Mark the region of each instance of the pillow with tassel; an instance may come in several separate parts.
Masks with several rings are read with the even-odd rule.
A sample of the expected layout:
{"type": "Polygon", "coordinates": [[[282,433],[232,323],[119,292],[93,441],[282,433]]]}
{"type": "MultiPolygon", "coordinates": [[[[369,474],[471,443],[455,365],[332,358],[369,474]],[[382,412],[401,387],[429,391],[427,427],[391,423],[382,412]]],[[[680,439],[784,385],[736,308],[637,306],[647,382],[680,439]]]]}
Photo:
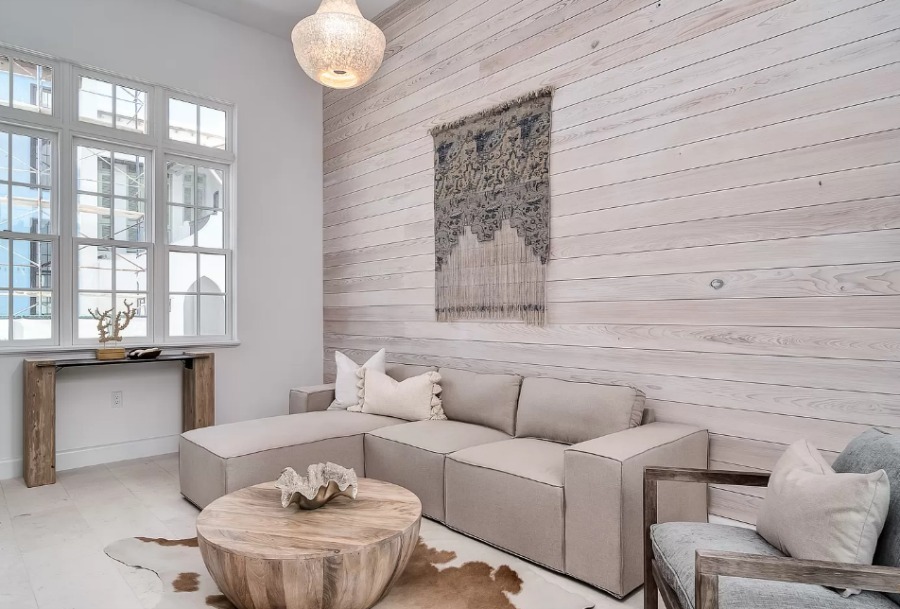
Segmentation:
{"type": "Polygon", "coordinates": [[[392,417],[410,421],[435,420],[446,420],[443,410],[440,395],[441,390],[439,373],[432,371],[400,381],[395,380],[386,374],[370,369],[362,368],[357,372],[358,380],[359,404],[348,409],[353,411],[392,417]]]}

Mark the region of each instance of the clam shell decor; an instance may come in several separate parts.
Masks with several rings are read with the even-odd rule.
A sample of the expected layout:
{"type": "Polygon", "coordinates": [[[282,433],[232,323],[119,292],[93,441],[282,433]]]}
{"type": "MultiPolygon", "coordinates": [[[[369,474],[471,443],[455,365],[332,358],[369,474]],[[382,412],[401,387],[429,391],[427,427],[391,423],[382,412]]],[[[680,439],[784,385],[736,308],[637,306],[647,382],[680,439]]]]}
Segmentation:
{"type": "Polygon", "coordinates": [[[307,470],[307,477],[301,477],[292,467],[285,468],[274,486],[281,491],[281,503],[286,508],[295,502],[301,509],[310,510],[319,508],[338,496],[345,496],[355,499],[358,491],[358,483],[355,471],[330,462],[310,465],[307,470]]]}

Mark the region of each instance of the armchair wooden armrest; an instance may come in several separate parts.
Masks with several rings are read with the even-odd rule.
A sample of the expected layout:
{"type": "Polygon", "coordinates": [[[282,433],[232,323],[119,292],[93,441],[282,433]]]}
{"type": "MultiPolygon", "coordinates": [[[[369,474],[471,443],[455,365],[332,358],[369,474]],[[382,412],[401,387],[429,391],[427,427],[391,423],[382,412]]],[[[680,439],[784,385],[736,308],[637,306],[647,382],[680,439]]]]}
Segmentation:
{"type": "Polygon", "coordinates": [[[719,609],[718,596],[718,577],[723,576],[820,585],[836,588],[855,588],[881,592],[900,593],[900,568],[806,560],[783,557],[763,556],[723,552],[715,552],[699,550],[696,556],[696,589],[697,609],[719,609]]]}
{"type": "MultiPolygon", "coordinates": [[[[644,568],[645,594],[644,605],[645,609],[658,609],[658,576],[655,572],[650,528],[657,523],[658,505],[658,482],[677,482],[747,486],[767,486],[771,474],[753,472],[663,467],[646,467],[644,471],[643,503],[644,509],[644,568]]],[[[668,599],[671,591],[663,585],[662,592],[668,599]]],[[[667,605],[672,603],[667,599],[667,605]]]]}

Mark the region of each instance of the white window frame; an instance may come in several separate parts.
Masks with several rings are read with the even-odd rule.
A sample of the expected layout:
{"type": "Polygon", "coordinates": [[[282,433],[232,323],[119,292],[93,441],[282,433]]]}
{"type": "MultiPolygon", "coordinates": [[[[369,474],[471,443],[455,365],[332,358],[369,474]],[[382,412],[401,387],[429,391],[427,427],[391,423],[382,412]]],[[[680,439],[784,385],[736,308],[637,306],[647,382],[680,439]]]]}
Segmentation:
{"type": "MultiPolygon", "coordinates": [[[[87,243],[149,249],[147,338],[130,338],[123,340],[122,346],[154,345],[164,347],[231,346],[238,344],[236,298],[236,176],[237,172],[235,123],[236,108],[231,104],[169,87],[126,77],[98,68],[67,61],[0,43],[0,54],[39,63],[53,69],[52,114],[42,114],[0,105],[0,131],[6,126],[22,131],[30,131],[51,139],[53,147],[51,186],[53,194],[53,231],[51,235],[30,235],[37,240],[53,241],[52,278],[52,339],[36,341],[16,340],[0,341],[0,354],[94,349],[100,347],[96,339],[79,339],[77,335],[78,280],[76,245],[87,243]],[[167,221],[168,214],[166,160],[171,159],[225,170],[222,201],[224,236],[223,249],[186,248],[192,252],[226,254],[226,336],[171,337],[169,331],[169,308],[167,221]],[[76,175],[76,147],[79,143],[134,151],[147,156],[146,183],[146,242],[109,241],[77,238],[76,175]],[[147,92],[147,134],[78,120],[78,75],[147,92]],[[171,97],[223,111],[226,115],[226,150],[168,140],[168,101],[171,97]]],[[[30,239],[23,233],[16,233],[16,238],[30,239]]]]}
{"type": "Polygon", "coordinates": [[[109,134],[117,140],[130,141],[140,144],[148,144],[158,141],[156,131],[162,128],[155,119],[154,113],[157,101],[154,91],[155,87],[146,83],[122,78],[118,76],[73,65],[70,92],[71,119],[79,130],[96,131],[109,134]],[[130,88],[139,89],[145,92],[147,97],[146,101],[147,107],[146,111],[147,133],[124,129],[116,128],[115,101],[113,101],[113,127],[79,120],[80,102],[78,84],[80,77],[84,77],[107,82],[113,85],[113,95],[115,99],[115,86],[120,86],[130,88]]]}
{"type": "Polygon", "coordinates": [[[171,90],[167,90],[162,104],[163,115],[162,128],[164,145],[166,149],[175,152],[179,152],[189,156],[193,154],[201,154],[204,158],[217,159],[226,162],[234,156],[234,141],[233,112],[232,107],[226,104],[171,90]],[[204,106],[213,109],[226,112],[226,146],[225,150],[169,139],[169,100],[174,99],[198,105],[198,129],[199,127],[199,106],[204,106]]]}
{"type": "MultiPolygon", "coordinates": [[[[226,330],[232,326],[234,301],[232,283],[234,275],[232,267],[234,255],[233,231],[229,227],[233,226],[231,206],[227,204],[231,196],[231,168],[228,164],[207,160],[203,160],[181,154],[167,153],[159,164],[163,176],[162,187],[164,191],[157,198],[162,208],[158,213],[160,218],[168,218],[167,167],[169,161],[203,166],[223,171],[223,205],[222,210],[224,231],[222,249],[199,246],[178,246],[168,244],[167,222],[157,222],[156,241],[163,251],[162,260],[162,271],[167,285],[169,276],[169,252],[225,255],[226,288],[225,292],[226,330]]],[[[172,336],[170,329],[170,317],[166,311],[165,318],[165,340],[167,344],[189,344],[205,337],[201,336],[172,336]]],[[[168,286],[166,304],[170,302],[168,286]]],[[[196,204],[193,209],[197,209],[196,204]]]]}
{"type": "MultiPolygon", "coordinates": [[[[56,346],[60,337],[60,312],[62,308],[60,294],[60,279],[61,227],[60,218],[61,200],[59,188],[59,170],[60,148],[59,139],[55,131],[15,124],[11,121],[0,121],[0,131],[35,137],[45,138],[51,141],[51,166],[50,189],[52,194],[51,217],[51,230],[49,234],[24,233],[0,230],[0,239],[11,241],[42,241],[51,243],[51,337],[47,339],[39,339],[27,340],[23,339],[0,341],[0,353],[4,353],[4,344],[15,345],[20,348],[35,348],[56,346]]],[[[9,287],[0,291],[15,292],[11,284],[9,287]]],[[[0,323],[9,323],[8,319],[0,323]]],[[[10,189],[8,196],[12,194],[10,189]]]]}
{"type": "MultiPolygon", "coordinates": [[[[154,331],[155,319],[152,301],[154,297],[153,271],[156,265],[154,231],[155,215],[153,210],[156,185],[152,169],[155,160],[153,150],[81,136],[72,136],[72,171],[73,181],[70,201],[75,210],[78,193],[74,178],[77,174],[77,147],[82,146],[110,149],[114,152],[140,155],[146,157],[145,182],[145,237],[149,240],[142,242],[134,242],[125,240],[81,237],[77,235],[77,209],[72,214],[72,234],[71,263],[73,288],[72,301],[72,320],[73,324],[72,345],[89,347],[96,344],[98,340],[91,338],[79,338],[76,321],[79,304],[79,297],[82,292],[78,280],[78,264],[77,255],[80,245],[146,249],[148,253],[147,286],[148,307],[147,332],[146,337],[124,337],[119,346],[125,347],[143,345],[155,340],[157,335],[154,331]]],[[[116,295],[116,273],[112,271],[110,292],[116,295]]],[[[113,210],[114,217],[115,198],[111,192],[109,196],[113,210]]],[[[113,167],[113,181],[115,180],[113,167]]]]}

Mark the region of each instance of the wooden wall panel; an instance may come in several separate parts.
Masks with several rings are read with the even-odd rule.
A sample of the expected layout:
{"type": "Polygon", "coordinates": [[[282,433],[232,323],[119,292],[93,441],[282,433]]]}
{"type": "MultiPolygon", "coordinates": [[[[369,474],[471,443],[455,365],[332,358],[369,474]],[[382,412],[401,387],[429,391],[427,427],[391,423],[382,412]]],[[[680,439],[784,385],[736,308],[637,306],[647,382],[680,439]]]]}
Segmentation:
{"type": "MultiPolygon", "coordinates": [[[[900,0],[448,0],[404,0],[379,18],[389,38],[386,62],[377,76],[361,89],[325,93],[324,234],[325,370],[330,379],[336,348],[360,359],[385,346],[391,360],[629,385],[641,388],[660,419],[704,426],[710,430],[712,467],[767,471],[791,441],[809,437],[831,461],[853,436],[870,426],[900,429],[900,0]],[[432,142],[427,129],[546,85],[556,86],[551,149],[552,255],[548,271],[549,324],[543,329],[510,322],[434,322],[432,142]]],[[[765,490],[718,486],[710,490],[713,513],[752,522],[765,490]]]]}

